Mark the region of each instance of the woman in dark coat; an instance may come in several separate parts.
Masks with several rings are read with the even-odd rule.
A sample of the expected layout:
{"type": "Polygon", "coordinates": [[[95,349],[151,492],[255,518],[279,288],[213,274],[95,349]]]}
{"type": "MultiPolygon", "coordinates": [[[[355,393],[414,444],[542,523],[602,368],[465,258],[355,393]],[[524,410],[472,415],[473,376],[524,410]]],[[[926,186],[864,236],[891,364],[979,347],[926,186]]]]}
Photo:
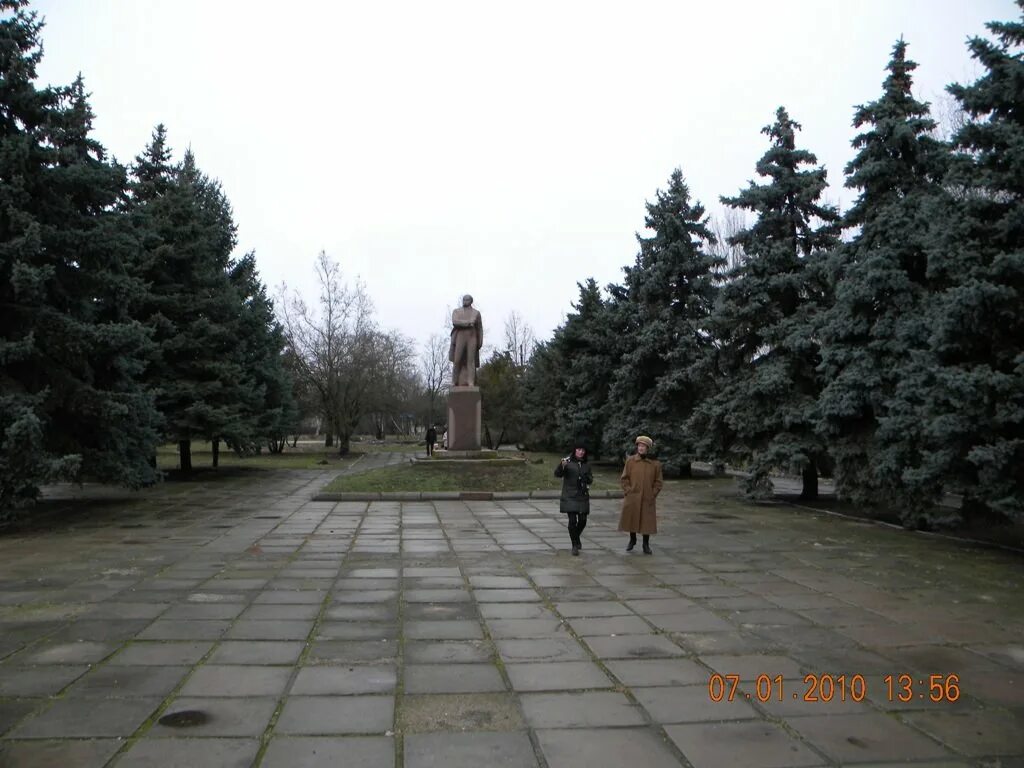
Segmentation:
{"type": "Polygon", "coordinates": [[[570,455],[562,459],[554,471],[555,476],[563,479],[560,501],[560,512],[568,515],[568,529],[572,546],[572,555],[578,556],[581,548],[580,536],[585,527],[590,509],[589,488],[593,481],[592,471],[587,461],[587,449],[582,446],[576,446],[570,455]]]}

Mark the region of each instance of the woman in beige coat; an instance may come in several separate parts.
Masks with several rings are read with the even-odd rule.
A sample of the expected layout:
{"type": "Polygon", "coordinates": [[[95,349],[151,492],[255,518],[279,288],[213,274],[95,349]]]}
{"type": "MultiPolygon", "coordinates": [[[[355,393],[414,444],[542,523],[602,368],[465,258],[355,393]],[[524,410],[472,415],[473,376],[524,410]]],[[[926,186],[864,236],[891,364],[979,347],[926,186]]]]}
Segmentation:
{"type": "Polygon", "coordinates": [[[619,482],[625,494],[622,508],[618,530],[630,533],[630,538],[626,550],[631,551],[635,546],[637,533],[643,534],[643,552],[648,555],[652,554],[649,542],[651,535],[657,533],[655,501],[663,486],[662,464],[648,455],[653,445],[653,440],[646,436],[638,436],[636,440],[636,453],[627,459],[619,482]]]}

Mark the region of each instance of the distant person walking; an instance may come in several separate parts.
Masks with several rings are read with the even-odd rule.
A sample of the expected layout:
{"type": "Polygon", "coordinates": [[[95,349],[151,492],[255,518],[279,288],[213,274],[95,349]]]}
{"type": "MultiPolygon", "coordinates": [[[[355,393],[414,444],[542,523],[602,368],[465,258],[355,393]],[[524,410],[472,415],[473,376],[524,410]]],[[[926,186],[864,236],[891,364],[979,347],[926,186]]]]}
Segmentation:
{"type": "Polygon", "coordinates": [[[426,453],[428,457],[432,456],[437,439],[437,432],[434,426],[432,425],[427,428],[425,437],[426,447],[426,453]]]}
{"type": "Polygon", "coordinates": [[[648,436],[638,436],[636,440],[636,453],[627,458],[620,480],[621,487],[625,494],[618,529],[623,532],[628,532],[630,536],[626,551],[632,551],[636,544],[637,532],[643,535],[643,552],[648,555],[652,554],[649,542],[650,536],[657,533],[655,501],[663,486],[662,464],[649,455],[654,441],[648,436]]]}
{"type": "Polygon", "coordinates": [[[578,556],[581,549],[581,534],[585,527],[590,509],[589,488],[593,481],[593,474],[587,460],[587,448],[578,444],[571,453],[560,461],[554,471],[556,477],[562,478],[562,488],[560,500],[560,512],[568,516],[568,530],[571,542],[573,556],[578,556]]]}

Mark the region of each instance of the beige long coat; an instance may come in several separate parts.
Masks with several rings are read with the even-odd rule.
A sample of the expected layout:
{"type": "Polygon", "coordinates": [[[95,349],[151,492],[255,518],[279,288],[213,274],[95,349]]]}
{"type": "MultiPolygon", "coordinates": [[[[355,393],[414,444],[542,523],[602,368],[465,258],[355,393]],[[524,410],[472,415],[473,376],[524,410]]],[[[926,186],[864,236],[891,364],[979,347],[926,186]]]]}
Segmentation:
{"type": "Polygon", "coordinates": [[[644,534],[657,534],[655,500],[663,485],[662,467],[660,462],[652,458],[634,454],[627,459],[620,480],[621,486],[625,494],[618,529],[619,531],[644,534]]]}

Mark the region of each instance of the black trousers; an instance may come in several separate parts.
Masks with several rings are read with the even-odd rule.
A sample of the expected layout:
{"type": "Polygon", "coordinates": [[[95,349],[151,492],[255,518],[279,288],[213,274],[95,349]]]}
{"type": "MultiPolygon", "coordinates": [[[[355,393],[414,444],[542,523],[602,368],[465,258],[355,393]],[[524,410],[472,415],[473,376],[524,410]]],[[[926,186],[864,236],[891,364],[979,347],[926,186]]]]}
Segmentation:
{"type": "Polygon", "coordinates": [[[585,528],[587,523],[588,513],[568,513],[568,531],[572,542],[575,543],[579,540],[580,535],[585,528]]]}

